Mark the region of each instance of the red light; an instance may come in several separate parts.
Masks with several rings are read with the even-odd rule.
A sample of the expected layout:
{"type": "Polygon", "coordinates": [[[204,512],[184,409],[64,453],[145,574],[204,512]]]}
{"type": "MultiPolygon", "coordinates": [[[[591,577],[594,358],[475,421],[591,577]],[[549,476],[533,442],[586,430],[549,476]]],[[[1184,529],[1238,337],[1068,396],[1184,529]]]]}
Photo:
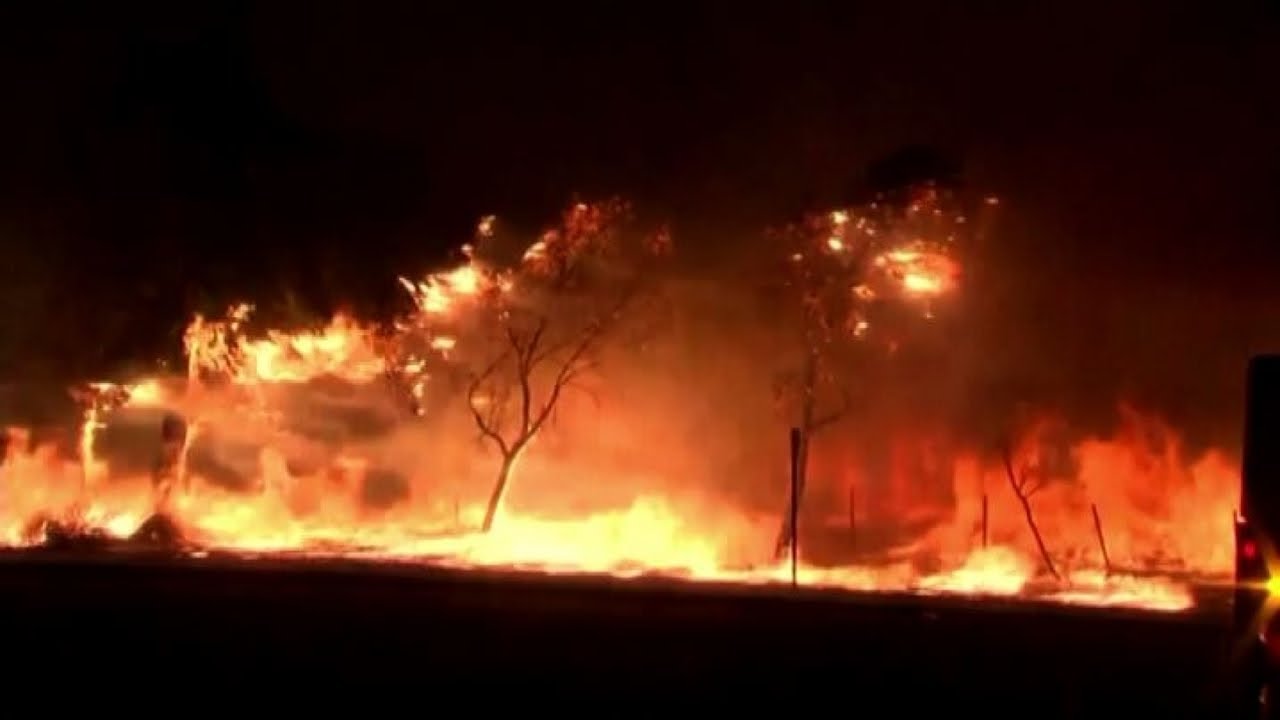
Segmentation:
{"type": "Polygon", "coordinates": [[[1240,551],[1242,556],[1246,559],[1251,560],[1256,558],[1258,554],[1258,548],[1256,542],[1247,539],[1242,545],[1240,551]]]}

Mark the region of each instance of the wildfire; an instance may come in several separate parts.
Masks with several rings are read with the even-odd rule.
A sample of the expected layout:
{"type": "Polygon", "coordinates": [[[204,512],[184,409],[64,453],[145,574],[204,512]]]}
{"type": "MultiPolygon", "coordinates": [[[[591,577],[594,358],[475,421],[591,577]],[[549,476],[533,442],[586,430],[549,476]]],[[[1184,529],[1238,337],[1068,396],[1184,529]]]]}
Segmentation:
{"type": "MultiPolygon", "coordinates": [[[[39,544],[58,528],[126,539],[161,507],[193,547],[247,553],[344,554],[380,561],[408,561],[634,575],[652,572],[696,580],[754,583],[790,582],[790,568],[773,553],[779,513],[732,501],[714,485],[677,482],[702,454],[698,439],[685,437],[686,448],[639,436],[663,425],[625,411],[602,412],[594,392],[610,359],[606,342],[636,304],[640,275],[618,273],[668,252],[666,234],[637,234],[634,257],[621,253],[627,239],[617,228],[625,206],[580,204],[534,240],[510,267],[482,257],[482,243],[494,236],[496,218],[482,220],[461,264],[415,281],[400,279],[413,307],[388,340],[355,319],[340,315],[320,329],[250,331],[251,305],[235,305],[219,320],[196,315],[184,336],[188,376],[86,386],[74,460],[21,427],[10,429],[0,476],[0,542],[12,546],[39,544]],[[164,416],[183,419],[180,453],[172,488],[157,469],[164,416]],[[388,399],[397,383],[415,403],[411,414],[388,399]]],[[[810,464],[861,497],[860,509],[805,512],[798,579],[803,585],[868,590],[1030,597],[1054,602],[1182,610],[1193,605],[1191,586],[1172,577],[1216,578],[1231,572],[1230,518],[1238,481],[1230,458],[1217,450],[1189,457],[1173,429],[1136,411],[1123,410],[1124,430],[1113,437],[1082,437],[1059,449],[1072,461],[1044,475],[1043,489],[1032,498],[1033,529],[997,455],[958,447],[926,481],[895,467],[888,482],[862,473],[859,463],[819,449],[810,464]],[[869,558],[867,516],[884,525],[927,516],[930,525],[907,536],[884,540],[869,558]],[[807,536],[846,537],[849,551],[832,563],[806,559],[807,536]],[[1048,569],[1035,540],[1038,532],[1054,565],[1048,569]]],[[[807,267],[815,256],[858,269],[840,274],[842,296],[853,301],[852,337],[875,331],[865,306],[892,296],[908,304],[938,299],[955,290],[961,272],[946,230],[954,222],[926,197],[906,211],[910,222],[887,222],[882,213],[848,209],[829,213],[795,263],[807,267]]],[[[1049,441],[1037,425],[1018,438],[1019,462],[1032,463],[1049,441]]]]}

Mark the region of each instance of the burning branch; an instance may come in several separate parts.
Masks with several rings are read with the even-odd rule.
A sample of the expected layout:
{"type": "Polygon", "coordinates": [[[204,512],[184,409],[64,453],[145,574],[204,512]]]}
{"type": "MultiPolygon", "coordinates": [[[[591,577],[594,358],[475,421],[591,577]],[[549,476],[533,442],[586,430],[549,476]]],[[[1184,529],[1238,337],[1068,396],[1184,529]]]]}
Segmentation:
{"type": "Polygon", "coordinates": [[[1026,520],[1035,540],[1045,566],[1054,579],[1061,579],[1054,565],[1035,520],[1029,499],[1045,486],[1047,482],[1043,475],[1033,476],[1028,467],[1023,467],[1020,472],[1015,472],[1010,451],[1007,446],[1002,449],[1003,464],[1012,489],[1023,509],[1026,520]]]}

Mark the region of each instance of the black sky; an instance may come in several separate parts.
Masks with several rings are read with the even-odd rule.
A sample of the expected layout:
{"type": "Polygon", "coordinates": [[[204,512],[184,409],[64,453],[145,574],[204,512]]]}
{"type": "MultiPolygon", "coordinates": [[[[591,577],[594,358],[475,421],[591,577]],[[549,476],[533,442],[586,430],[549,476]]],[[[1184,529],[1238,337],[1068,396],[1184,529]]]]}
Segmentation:
{"type": "Polygon", "coordinates": [[[574,194],[625,193],[650,215],[670,219],[686,244],[735,243],[768,225],[849,196],[866,164],[906,143],[932,143],[961,157],[969,184],[1002,196],[1003,217],[990,263],[992,319],[977,329],[992,350],[993,377],[1062,389],[1100,382],[1190,407],[1235,408],[1242,358],[1251,350],[1280,347],[1280,139],[1278,15],[1273,2],[1167,3],[946,3],[929,0],[747,9],[742,4],[531,4],[513,9],[469,3],[7,3],[0,13],[0,238],[6,257],[0,313],[0,363],[11,377],[38,372],[98,372],[171,343],[189,309],[231,296],[278,297],[290,287],[307,303],[386,303],[395,274],[418,269],[465,236],[477,215],[493,211],[531,225],[549,218],[574,194]]]}

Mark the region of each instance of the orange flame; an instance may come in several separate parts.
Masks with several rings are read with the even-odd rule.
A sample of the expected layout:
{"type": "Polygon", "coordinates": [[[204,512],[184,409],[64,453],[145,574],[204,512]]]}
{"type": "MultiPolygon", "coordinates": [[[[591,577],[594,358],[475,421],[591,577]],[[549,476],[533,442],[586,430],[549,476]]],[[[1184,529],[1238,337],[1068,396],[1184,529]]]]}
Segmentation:
{"type": "MultiPolygon", "coordinates": [[[[465,353],[462,337],[439,329],[442,323],[459,322],[467,305],[512,292],[517,272],[540,272],[599,233],[604,216],[592,205],[572,208],[563,227],[532,242],[515,270],[499,272],[469,255],[463,264],[418,281],[400,280],[416,306],[400,332],[430,328],[425,350],[393,365],[371,328],[342,315],[321,329],[251,335],[246,328],[252,306],[236,305],[220,320],[195,316],[183,338],[189,365],[187,379],[145,378],[126,386],[94,385],[86,402],[76,461],[66,460],[52,444],[33,443],[31,431],[12,428],[0,473],[0,543],[18,547],[42,542],[54,523],[126,538],[160,505],[150,456],[131,462],[124,451],[106,452],[108,429],[136,438],[124,447],[137,455],[159,440],[157,412],[165,409],[187,418],[181,488],[164,506],[190,540],[203,548],[252,553],[342,554],[375,559],[631,574],[657,571],[695,580],[771,583],[789,581],[789,571],[772,556],[778,509],[748,510],[717,492],[667,483],[659,456],[698,448],[644,449],[644,462],[623,465],[615,458],[641,428],[601,418],[584,399],[564,400],[562,430],[604,449],[572,451],[542,436],[520,456],[523,494],[511,498],[502,522],[489,533],[474,533],[484,504],[473,489],[491,482],[489,470],[477,464],[472,426],[442,418],[427,426],[397,418],[373,387],[390,372],[407,378],[413,398],[426,399],[428,353],[465,353]],[[375,443],[346,428],[379,424],[393,426],[375,443]],[[321,378],[341,379],[341,390],[328,391],[321,378]],[[382,477],[388,465],[405,469],[395,478],[382,477]],[[207,383],[210,374],[230,380],[230,384],[207,383]]],[[[1172,427],[1125,409],[1126,426],[1114,437],[1087,438],[1067,449],[1073,461],[1031,499],[1036,522],[1061,576],[1047,576],[1023,511],[1008,487],[1000,459],[962,449],[943,462],[942,480],[921,480],[905,471],[868,512],[882,519],[927,518],[928,528],[888,545],[876,560],[851,555],[833,566],[806,559],[797,573],[803,584],[854,589],[1033,597],[1056,602],[1183,610],[1193,603],[1187,579],[1229,575],[1232,562],[1230,515],[1239,481],[1232,460],[1220,450],[1189,458],[1172,427]],[[1092,522],[1095,508],[1104,528],[1101,540],[1092,522]]],[[[908,296],[933,297],[954,289],[959,268],[949,253],[912,238],[904,240],[866,217],[844,210],[831,213],[823,245],[829,253],[850,253],[858,238],[887,238],[871,256],[882,276],[855,285],[869,299],[884,291],[883,277],[908,296]]],[[[867,484],[854,460],[818,456],[814,460],[860,488],[867,484]]],[[[1019,443],[1019,459],[1034,462],[1041,429],[1033,427],[1019,443]]],[[[492,235],[494,218],[485,218],[477,234],[492,235]]],[[[853,330],[866,333],[865,318],[853,330]]]]}

